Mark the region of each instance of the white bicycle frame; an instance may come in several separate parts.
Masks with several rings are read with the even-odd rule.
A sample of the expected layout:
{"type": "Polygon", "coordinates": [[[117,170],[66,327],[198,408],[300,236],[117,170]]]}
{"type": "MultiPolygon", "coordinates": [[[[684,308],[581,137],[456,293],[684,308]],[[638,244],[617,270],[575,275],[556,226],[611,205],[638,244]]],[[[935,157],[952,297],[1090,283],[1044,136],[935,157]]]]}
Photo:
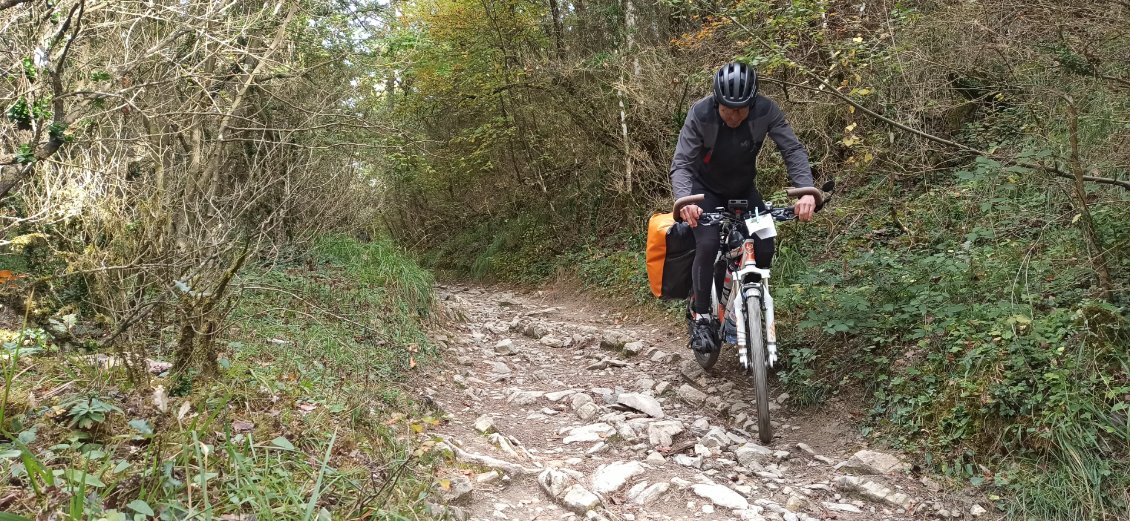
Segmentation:
{"type": "MultiPolygon", "coordinates": [[[[753,251],[754,239],[747,239],[741,247],[745,252],[740,268],[731,273],[731,286],[726,307],[721,309],[730,310],[734,313],[739,360],[744,368],[749,369],[746,349],[747,335],[745,305],[746,299],[755,293],[762,307],[765,330],[765,338],[768,355],[767,361],[770,368],[774,367],[777,360],[777,347],[773,299],[769,290],[770,270],[757,267],[754,261],[753,251]],[[752,278],[760,281],[755,283],[742,283],[752,278]],[[734,298],[741,298],[739,305],[734,305],[734,298]]],[[[713,309],[720,309],[716,286],[712,283],[712,293],[713,309]]],[[[721,251],[715,261],[722,256],[721,251]]]]}

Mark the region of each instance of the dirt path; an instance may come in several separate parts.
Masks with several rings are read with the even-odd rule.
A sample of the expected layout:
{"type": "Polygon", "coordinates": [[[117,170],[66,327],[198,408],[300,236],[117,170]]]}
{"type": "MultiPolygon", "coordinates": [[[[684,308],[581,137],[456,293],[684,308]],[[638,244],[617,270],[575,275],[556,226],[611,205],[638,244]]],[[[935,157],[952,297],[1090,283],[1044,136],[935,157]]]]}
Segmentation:
{"type": "Polygon", "coordinates": [[[474,287],[440,286],[440,298],[468,319],[437,338],[449,362],[425,375],[429,394],[451,419],[439,429],[460,463],[440,481],[451,518],[478,520],[564,520],[569,519],[644,520],[898,520],[940,518],[996,518],[964,494],[941,492],[932,480],[915,475],[900,455],[868,450],[846,418],[819,412],[790,410],[787,396],[778,396],[773,406],[777,437],[765,448],[757,443],[753,393],[732,349],[724,352],[715,370],[708,374],[696,366],[675,324],[643,322],[619,326],[617,316],[597,303],[538,292],[514,294],[474,287]]]}

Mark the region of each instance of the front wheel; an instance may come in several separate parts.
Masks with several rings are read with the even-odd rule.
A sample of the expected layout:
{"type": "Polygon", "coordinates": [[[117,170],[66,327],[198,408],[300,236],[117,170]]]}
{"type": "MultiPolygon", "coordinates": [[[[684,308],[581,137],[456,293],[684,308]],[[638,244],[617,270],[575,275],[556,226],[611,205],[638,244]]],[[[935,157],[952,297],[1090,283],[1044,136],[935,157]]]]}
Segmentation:
{"type": "Polygon", "coordinates": [[[760,295],[754,295],[745,298],[745,308],[747,323],[747,361],[751,372],[756,395],[758,419],[758,431],[760,441],[764,444],[771,442],[773,435],[769,405],[768,374],[767,351],[764,338],[764,327],[760,295]]]}

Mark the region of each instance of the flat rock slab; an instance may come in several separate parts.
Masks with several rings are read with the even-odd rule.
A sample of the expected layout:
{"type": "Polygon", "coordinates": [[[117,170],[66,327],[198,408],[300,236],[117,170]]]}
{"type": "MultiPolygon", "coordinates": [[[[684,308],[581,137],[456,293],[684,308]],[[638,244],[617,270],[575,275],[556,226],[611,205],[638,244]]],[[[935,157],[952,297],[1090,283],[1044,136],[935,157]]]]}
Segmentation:
{"type": "Polygon", "coordinates": [[[617,491],[626,484],[628,480],[644,472],[643,465],[637,461],[620,461],[601,466],[595,472],[592,477],[593,491],[599,494],[605,494],[617,491]]]}
{"type": "Polygon", "coordinates": [[[670,447],[673,442],[673,437],[685,431],[685,426],[681,421],[675,420],[666,420],[654,422],[648,425],[648,441],[654,447],[670,447]]]}
{"type": "Polygon", "coordinates": [[[602,422],[571,429],[563,441],[564,444],[578,443],[600,441],[616,433],[616,429],[612,426],[602,422]]]}
{"type": "Polygon", "coordinates": [[[895,456],[881,452],[869,450],[862,450],[857,452],[848,460],[838,467],[866,474],[886,474],[904,471],[909,469],[909,465],[902,462],[895,456]]]}
{"type": "Polygon", "coordinates": [[[653,397],[637,393],[622,393],[617,396],[617,403],[648,415],[654,418],[664,418],[664,412],[660,403],[653,397]]]}
{"type": "Polygon", "coordinates": [[[697,495],[710,501],[717,506],[733,510],[746,510],[750,506],[747,500],[737,492],[725,486],[717,484],[697,484],[692,486],[692,491],[697,495]]]}
{"type": "Polygon", "coordinates": [[[688,384],[684,384],[676,391],[679,398],[688,403],[694,405],[700,405],[704,403],[708,396],[701,391],[688,384]]]}
{"type": "Polygon", "coordinates": [[[565,508],[573,512],[583,515],[587,512],[597,507],[600,503],[600,498],[580,485],[575,483],[567,489],[562,499],[562,503],[565,508]]]}
{"type": "Polygon", "coordinates": [[[670,484],[666,482],[655,483],[650,485],[645,481],[638,484],[629,490],[628,497],[631,502],[641,505],[646,505],[652,503],[657,500],[670,489],[670,484]]]}

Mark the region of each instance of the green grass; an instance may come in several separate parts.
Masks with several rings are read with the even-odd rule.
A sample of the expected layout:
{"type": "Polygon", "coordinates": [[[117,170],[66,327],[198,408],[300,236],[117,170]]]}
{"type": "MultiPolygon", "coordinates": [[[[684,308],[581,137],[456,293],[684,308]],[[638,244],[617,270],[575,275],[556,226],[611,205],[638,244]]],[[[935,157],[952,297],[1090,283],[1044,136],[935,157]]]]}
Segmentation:
{"type": "MultiPolygon", "coordinates": [[[[1069,208],[1050,212],[1044,188],[999,176],[1000,165],[978,163],[952,183],[938,186],[900,203],[909,234],[882,218],[884,208],[867,210],[871,221],[798,246],[809,267],[791,270],[790,284],[776,286],[787,363],[780,374],[788,390],[803,401],[815,404],[849,386],[871,394],[871,419],[864,431],[920,455],[929,468],[1000,496],[999,506],[1019,519],[1123,519],[1130,508],[1130,422],[1126,421],[1130,400],[1130,326],[1127,307],[1126,230],[1127,206],[1108,205],[1096,214],[1101,234],[1111,247],[1112,272],[1122,285],[1113,302],[1094,301],[1094,278],[1069,208]]],[[[861,187],[857,192],[884,199],[883,187],[861,187]]],[[[862,200],[840,202],[869,209],[875,202],[862,200]]],[[[835,210],[849,216],[855,211],[845,207],[835,210]]]]}
{"type": "Polygon", "coordinates": [[[152,384],[170,387],[167,412],[155,408],[152,388],[130,387],[121,368],[104,369],[79,353],[59,353],[47,338],[36,346],[53,355],[4,359],[13,382],[0,437],[0,473],[13,478],[0,485],[0,496],[13,496],[9,512],[29,516],[58,511],[66,519],[143,519],[151,511],[165,519],[214,519],[227,514],[256,514],[259,520],[385,519],[428,519],[424,501],[432,484],[432,467],[437,460],[418,436],[438,421],[398,384],[415,363],[428,363],[432,355],[424,331],[432,307],[432,278],[389,242],[359,243],[341,236],[322,240],[300,263],[268,269],[248,269],[238,279],[241,296],[232,314],[218,379],[189,381],[179,387],[159,377],[152,384]],[[76,411],[63,405],[79,397],[92,397],[113,407],[84,428],[70,421],[76,411]],[[29,396],[47,396],[33,403],[29,396]]]}

